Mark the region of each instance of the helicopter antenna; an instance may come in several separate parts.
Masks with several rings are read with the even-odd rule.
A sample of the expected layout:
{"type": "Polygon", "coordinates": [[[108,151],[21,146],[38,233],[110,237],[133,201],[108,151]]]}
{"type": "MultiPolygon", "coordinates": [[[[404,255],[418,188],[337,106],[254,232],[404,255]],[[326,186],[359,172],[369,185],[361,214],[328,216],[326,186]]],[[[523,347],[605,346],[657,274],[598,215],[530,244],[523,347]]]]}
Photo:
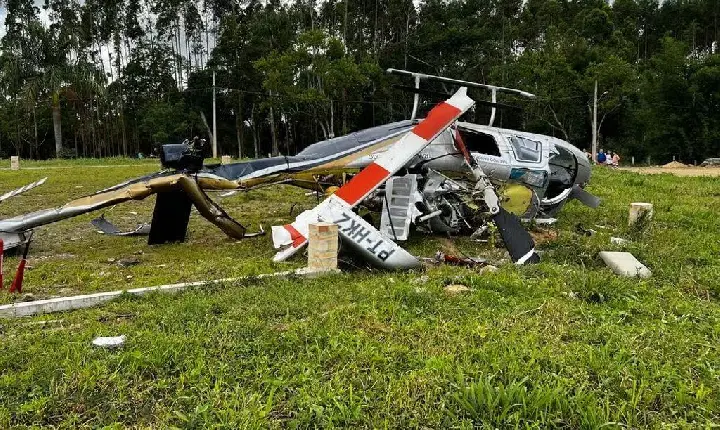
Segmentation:
{"type": "MultiPolygon", "coordinates": [[[[502,92],[514,94],[529,98],[535,98],[534,94],[517,89],[497,86],[449,78],[441,76],[424,74],[405,70],[389,68],[387,73],[405,76],[413,77],[415,81],[415,89],[419,91],[421,80],[442,82],[467,87],[491,90],[491,104],[492,108],[489,122],[489,126],[493,125],[496,116],[497,100],[497,93],[502,92]]],[[[414,95],[413,108],[411,116],[411,120],[416,119],[417,111],[419,106],[420,92],[416,91],[414,95]]]]}

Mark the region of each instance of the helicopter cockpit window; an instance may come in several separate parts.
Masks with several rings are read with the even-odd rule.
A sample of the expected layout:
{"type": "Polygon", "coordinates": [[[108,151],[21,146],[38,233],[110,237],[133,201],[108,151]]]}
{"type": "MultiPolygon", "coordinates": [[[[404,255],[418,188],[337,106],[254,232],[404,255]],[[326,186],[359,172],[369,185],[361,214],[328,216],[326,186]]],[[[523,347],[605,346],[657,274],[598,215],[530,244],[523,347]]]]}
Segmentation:
{"type": "Polygon", "coordinates": [[[541,146],[540,142],[528,139],[518,136],[511,136],[510,141],[516,156],[519,161],[534,162],[539,162],[541,159],[541,146]]]}
{"type": "Polygon", "coordinates": [[[499,149],[494,137],[488,134],[467,129],[459,128],[459,131],[468,150],[472,153],[478,153],[496,156],[501,156],[499,149]]]}

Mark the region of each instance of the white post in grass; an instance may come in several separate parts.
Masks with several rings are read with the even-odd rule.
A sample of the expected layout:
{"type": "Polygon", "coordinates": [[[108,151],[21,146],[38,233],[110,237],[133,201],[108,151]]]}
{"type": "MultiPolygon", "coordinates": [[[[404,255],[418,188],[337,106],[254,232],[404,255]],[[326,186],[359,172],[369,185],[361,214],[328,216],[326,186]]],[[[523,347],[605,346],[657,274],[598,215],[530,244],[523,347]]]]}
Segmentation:
{"type": "Polygon", "coordinates": [[[629,213],[629,226],[633,226],[635,224],[641,219],[648,221],[652,218],[653,214],[653,205],[650,203],[631,203],[629,213]]]}
{"type": "Polygon", "coordinates": [[[309,225],[308,261],[307,270],[310,272],[321,272],[336,271],[338,266],[338,227],[335,223],[317,222],[309,225]]]}
{"type": "Polygon", "coordinates": [[[11,164],[11,170],[18,170],[20,169],[19,160],[19,156],[11,156],[11,160],[10,158],[11,164]]]}

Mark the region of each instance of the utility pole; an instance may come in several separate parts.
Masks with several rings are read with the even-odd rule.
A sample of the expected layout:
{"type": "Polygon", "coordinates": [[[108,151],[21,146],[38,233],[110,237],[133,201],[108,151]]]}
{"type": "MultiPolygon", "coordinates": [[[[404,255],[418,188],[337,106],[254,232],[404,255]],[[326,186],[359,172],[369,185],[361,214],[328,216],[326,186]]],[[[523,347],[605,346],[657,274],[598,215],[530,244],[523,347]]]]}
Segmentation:
{"type": "Polygon", "coordinates": [[[592,133],[592,160],[594,163],[597,162],[597,132],[598,134],[597,125],[597,105],[598,99],[597,95],[598,87],[598,83],[595,79],[594,89],[593,108],[592,133]]]}
{"type": "Polygon", "coordinates": [[[212,148],[212,154],[214,159],[218,158],[217,149],[217,139],[216,116],[216,74],[213,69],[213,103],[212,101],[213,109],[213,125],[212,148]]]}

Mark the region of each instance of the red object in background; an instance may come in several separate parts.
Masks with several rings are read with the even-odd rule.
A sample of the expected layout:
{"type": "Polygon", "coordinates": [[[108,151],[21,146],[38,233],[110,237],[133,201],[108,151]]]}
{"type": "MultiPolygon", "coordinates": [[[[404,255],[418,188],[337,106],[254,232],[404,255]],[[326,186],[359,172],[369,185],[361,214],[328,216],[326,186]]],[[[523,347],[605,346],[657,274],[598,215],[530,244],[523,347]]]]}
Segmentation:
{"type": "Polygon", "coordinates": [[[22,291],[22,285],[24,276],[24,272],[27,260],[24,257],[20,262],[14,279],[11,284],[9,292],[12,293],[16,292],[19,293],[22,291]]]}
{"type": "Polygon", "coordinates": [[[3,268],[4,248],[4,243],[2,239],[0,239],[0,289],[2,289],[4,284],[3,281],[3,268]]]}
{"type": "Polygon", "coordinates": [[[9,292],[12,293],[16,292],[19,293],[22,291],[22,285],[24,276],[24,272],[27,262],[27,258],[33,233],[31,232],[30,236],[27,240],[23,255],[18,267],[15,277],[12,282],[9,292]]]}

